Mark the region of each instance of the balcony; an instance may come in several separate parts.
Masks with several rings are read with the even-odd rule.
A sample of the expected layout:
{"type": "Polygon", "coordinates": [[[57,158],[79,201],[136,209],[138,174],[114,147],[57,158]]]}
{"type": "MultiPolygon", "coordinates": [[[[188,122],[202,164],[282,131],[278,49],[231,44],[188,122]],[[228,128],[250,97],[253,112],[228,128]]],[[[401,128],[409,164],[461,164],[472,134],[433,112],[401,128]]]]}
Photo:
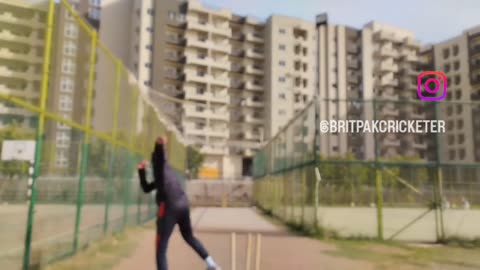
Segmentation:
{"type": "Polygon", "coordinates": [[[185,79],[185,74],[177,72],[168,72],[165,74],[165,78],[173,80],[177,80],[182,81],[185,79]]]}
{"type": "Polygon", "coordinates": [[[404,45],[405,45],[412,48],[420,48],[421,45],[420,44],[418,41],[411,37],[405,37],[403,40],[404,45]]]}
{"type": "Polygon", "coordinates": [[[400,114],[398,109],[394,107],[386,106],[380,110],[380,118],[389,117],[398,117],[400,114]]]}
{"type": "Polygon", "coordinates": [[[382,147],[399,147],[401,146],[401,142],[399,140],[395,139],[384,139],[381,143],[382,147]]]}
{"type": "Polygon", "coordinates": [[[230,63],[228,61],[224,61],[220,59],[210,58],[209,59],[210,66],[216,68],[226,70],[230,70],[230,63]]]}
{"type": "MultiPolygon", "coordinates": [[[[246,37],[246,35],[240,32],[234,31],[231,38],[238,41],[243,42],[245,41],[246,37]]],[[[237,30],[240,31],[242,30],[237,30]]]]}
{"type": "Polygon", "coordinates": [[[218,75],[220,76],[211,76],[210,82],[212,85],[216,85],[224,87],[228,87],[230,85],[229,82],[229,78],[226,76],[222,76],[218,75]]]}
{"type": "Polygon", "coordinates": [[[413,148],[421,150],[426,150],[427,148],[427,143],[423,142],[424,143],[418,142],[413,142],[413,148]]]}
{"type": "Polygon", "coordinates": [[[241,49],[236,49],[232,51],[231,55],[235,57],[244,58],[246,55],[245,51],[241,49]]]}
{"type": "Polygon", "coordinates": [[[398,79],[394,78],[391,77],[393,76],[385,76],[383,77],[382,77],[380,81],[379,80],[381,86],[397,86],[399,82],[398,79]]]}
{"type": "Polygon", "coordinates": [[[187,74],[186,72],[186,76],[185,80],[188,82],[194,82],[206,84],[210,83],[211,79],[211,76],[206,74],[207,73],[195,72],[188,72],[187,74]]]}
{"type": "Polygon", "coordinates": [[[204,56],[199,56],[191,55],[191,54],[186,56],[186,63],[189,64],[204,66],[208,66],[210,65],[212,61],[208,57],[204,56]]]}
{"type": "Polygon", "coordinates": [[[375,32],[374,35],[373,34],[375,40],[380,41],[391,41],[395,40],[395,36],[391,33],[389,33],[382,31],[377,31],[379,32],[375,32]]]}
{"type": "Polygon", "coordinates": [[[250,65],[246,67],[246,73],[251,74],[259,75],[263,75],[264,74],[264,70],[259,66],[254,66],[256,65],[250,66],[250,65]]]}
{"type": "Polygon", "coordinates": [[[245,73],[246,70],[245,67],[242,66],[237,64],[235,64],[231,66],[231,71],[234,72],[239,73],[243,73],[241,74],[245,73]]]}
{"type": "Polygon", "coordinates": [[[351,43],[347,43],[347,52],[351,54],[355,54],[359,53],[359,46],[357,44],[351,43]]]}
{"type": "Polygon", "coordinates": [[[224,147],[219,146],[205,145],[200,150],[201,152],[205,154],[216,155],[222,155],[227,154],[228,150],[226,146],[224,147]]]}
{"type": "Polygon", "coordinates": [[[263,119],[258,115],[243,115],[241,118],[242,121],[246,123],[255,124],[263,124],[263,119]]]}
{"type": "Polygon", "coordinates": [[[393,63],[394,62],[388,61],[383,61],[379,64],[377,64],[376,68],[378,72],[383,74],[393,72],[398,72],[398,66],[393,63]]]}
{"type": "Polygon", "coordinates": [[[381,58],[386,58],[393,57],[397,56],[397,54],[391,46],[382,46],[378,53],[378,56],[381,58]]]}
{"type": "Polygon", "coordinates": [[[34,89],[34,87],[30,86],[29,86],[24,89],[13,89],[8,87],[4,84],[0,83],[0,93],[13,96],[25,98],[39,98],[40,94],[39,89],[34,89]]]}
{"type": "Polygon", "coordinates": [[[210,31],[215,34],[221,35],[226,37],[230,37],[232,34],[232,30],[227,26],[215,25],[211,25],[211,29],[210,31]]]}
{"type": "Polygon", "coordinates": [[[246,53],[246,57],[258,59],[264,59],[264,54],[263,50],[255,49],[248,49],[246,53]]]}
{"type": "Polygon", "coordinates": [[[208,117],[212,119],[227,121],[229,121],[230,117],[229,112],[227,109],[221,108],[223,109],[214,109],[210,111],[208,111],[208,117]]]}
{"type": "Polygon", "coordinates": [[[43,62],[43,57],[36,54],[34,50],[29,50],[31,51],[27,53],[19,52],[12,51],[6,48],[0,48],[0,55],[2,58],[6,58],[11,60],[22,61],[28,63],[33,63],[31,62],[39,63],[43,62]]]}
{"type": "Polygon", "coordinates": [[[229,132],[228,128],[219,129],[217,128],[209,128],[204,131],[204,135],[210,136],[211,137],[215,137],[228,138],[229,136],[229,132]]]}
{"type": "Polygon", "coordinates": [[[169,61],[181,64],[185,64],[186,62],[186,57],[184,56],[171,55],[167,55],[166,59],[169,61]]]}
{"type": "Polygon", "coordinates": [[[264,43],[264,39],[262,34],[260,33],[249,33],[247,34],[246,35],[246,40],[249,41],[259,43],[264,43]]]}
{"type": "Polygon", "coordinates": [[[245,100],[245,105],[248,106],[252,107],[263,108],[265,105],[264,101],[260,99],[252,98],[245,100]]]}
{"type": "Polygon", "coordinates": [[[348,75],[347,76],[347,82],[350,83],[355,84],[359,84],[360,82],[360,76],[354,74],[350,74],[348,75]]]}
{"type": "Polygon", "coordinates": [[[1,22],[5,22],[13,24],[25,26],[30,28],[34,27],[35,28],[43,28],[45,25],[45,23],[37,19],[38,17],[39,16],[35,16],[31,18],[21,18],[15,17],[12,13],[5,11],[4,11],[0,13],[0,20],[1,22]]]}
{"type": "Polygon", "coordinates": [[[357,59],[347,59],[347,67],[353,69],[359,69],[360,67],[360,61],[357,59]]]}
{"type": "Polygon", "coordinates": [[[16,35],[7,29],[0,29],[0,40],[5,40],[13,42],[21,43],[33,46],[43,46],[44,44],[44,40],[36,38],[36,36],[32,34],[28,35],[16,35]]]}
{"type": "Polygon", "coordinates": [[[0,66],[0,74],[5,77],[9,77],[23,79],[31,81],[37,80],[41,80],[42,76],[41,72],[34,72],[32,67],[29,68],[25,70],[14,70],[4,66],[0,66]]]}
{"type": "Polygon", "coordinates": [[[262,91],[263,93],[264,87],[263,89],[263,85],[257,83],[251,82],[247,82],[246,84],[246,88],[247,90],[258,91],[262,91]]]}
{"type": "Polygon", "coordinates": [[[167,38],[167,43],[178,46],[184,46],[188,43],[187,42],[185,38],[182,38],[169,36],[167,38]]]}
{"type": "Polygon", "coordinates": [[[245,83],[243,82],[233,82],[230,86],[231,89],[241,90],[245,89],[245,83]]]}
{"type": "Polygon", "coordinates": [[[210,27],[208,23],[204,21],[199,20],[195,20],[191,19],[193,20],[188,20],[186,26],[187,30],[194,30],[204,32],[210,32],[210,27]]]}

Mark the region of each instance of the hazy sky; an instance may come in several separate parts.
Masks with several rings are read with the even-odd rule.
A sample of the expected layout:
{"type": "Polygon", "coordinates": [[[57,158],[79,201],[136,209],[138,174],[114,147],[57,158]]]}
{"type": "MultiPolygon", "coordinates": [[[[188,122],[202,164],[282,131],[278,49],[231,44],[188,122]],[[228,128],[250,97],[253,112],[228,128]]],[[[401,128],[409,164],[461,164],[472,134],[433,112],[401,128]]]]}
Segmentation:
{"type": "Polygon", "coordinates": [[[259,18],[265,19],[271,14],[287,15],[307,19],[313,21],[317,13],[328,12],[330,24],[342,24],[359,28],[371,20],[375,20],[411,30],[416,34],[416,38],[424,43],[436,42],[448,39],[459,34],[464,30],[480,24],[480,0],[199,0],[203,3],[217,7],[224,7],[232,10],[241,15],[252,15],[259,18]]]}

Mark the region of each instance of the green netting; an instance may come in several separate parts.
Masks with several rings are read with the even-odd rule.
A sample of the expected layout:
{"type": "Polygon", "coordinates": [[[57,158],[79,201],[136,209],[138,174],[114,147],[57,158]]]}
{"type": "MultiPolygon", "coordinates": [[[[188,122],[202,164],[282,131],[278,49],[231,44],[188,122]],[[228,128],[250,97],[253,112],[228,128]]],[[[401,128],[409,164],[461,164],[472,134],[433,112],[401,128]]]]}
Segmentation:
{"type": "Polygon", "coordinates": [[[475,120],[480,108],[480,103],[448,100],[440,102],[426,102],[412,99],[370,100],[324,100],[310,105],[269,141],[254,157],[255,197],[257,205],[285,221],[308,230],[328,229],[343,237],[366,237],[415,241],[441,241],[449,237],[471,239],[480,237],[480,229],[472,225],[480,222],[478,195],[480,191],[478,181],[480,174],[479,135],[480,121],[475,120]],[[333,120],[340,121],[398,121],[427,120],[444,121],[445,129],[440,132],[399,133],[391,132],[324,132],[320,123],[333,120]]]}
{"type": "MultiPolygon", "coordinates": [[[[38,48],[38,56],[32,54],[30,58],[20,57],[25,51],[13,54],[7,62],[0,58],[0,68],[10,67],[10,61],[17,61],[23,72],[30,72],[32,76],[26,76],[22,73],[0,73],[0,142],[7,140],[34,140],[37,146],[33,185],[29,194],[29,163],[17,161],[0,161],[0,217],[2,224],[0,231],[0,265],[6,269],[35,268],[73,254],[104,235],[123,230],[126,226],[144,223],[155,216],[155,204],[152,194],[145,194],[141,191],[136,174],[136,164],[143,159],[149,159],[155,139],[162,135],[168,136],[167,154],[180,179],[184,183],[186,149],[181,137],[172,124],[166,121],[145,95],[151,89],[145,89],[100,40],[95,30],[63,0],[59,2],[51,0],[26,8],[44,22],[35,26],[37,30],[26,31],[40,39],[21,40],[18,50],[38,48]],[[52,28],[48,29],[47,20],[53,19],[52,28]],[[42,94],[45,98],[45,107],[41,101],[42,94]],[[6,87],[15,91],[2,91],[6,87]]],[[[7,12],[14,12],[15,8],[8,5],[7,12]]]]}

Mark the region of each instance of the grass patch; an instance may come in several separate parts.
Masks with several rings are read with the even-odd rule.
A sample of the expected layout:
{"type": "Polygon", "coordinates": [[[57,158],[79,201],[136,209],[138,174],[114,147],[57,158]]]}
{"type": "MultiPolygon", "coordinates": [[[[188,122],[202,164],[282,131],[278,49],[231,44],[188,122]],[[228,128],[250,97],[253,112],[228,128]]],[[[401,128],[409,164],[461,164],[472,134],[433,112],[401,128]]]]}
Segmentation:
{"type": "Polygon", "coordinates": [[[73,256],[64,260],[51,264],[44,269],[49,270],[82,270],[86,269],[93,270],[98,270],[111,269],[114,265],[118,263],[119,259],[127,256],[132,253],[139,241],[138,235],[146,231],[146,228],[151,227],[151,224],[146,226],[140,227],[129,228],[122,232],[105,237],[94,243],[92,243],[84,250],[79,252],[73,256]]]}

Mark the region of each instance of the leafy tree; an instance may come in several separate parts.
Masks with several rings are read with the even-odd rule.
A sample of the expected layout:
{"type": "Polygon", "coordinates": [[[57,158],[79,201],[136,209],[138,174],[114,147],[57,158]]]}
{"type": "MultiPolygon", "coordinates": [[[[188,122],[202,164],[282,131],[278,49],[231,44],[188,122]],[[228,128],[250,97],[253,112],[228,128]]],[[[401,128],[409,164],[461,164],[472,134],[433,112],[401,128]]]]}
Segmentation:
{"type": "Polygon", "coordinates": [[[199,176],[198,175],[199,170],[204,160],[204,156],[195,148],[191,146],[187,146],[187,168],[189,172],[189,176],[190,178],[195,177],[199,176]]]}
{"type": "MultiPolygon", "coordinates": [[[[17,122],[15,122],[0,129],[0,153],[3,146],[3,140],[22,140],[33,139],[35,135],[33,131],[20,126],[17,122]]],[[[12,178],[19,175],[26,175],[28,171],[28,163],[21,161],[0,161],[0,171],[2,175],[8,179],[12,178]]]]}

